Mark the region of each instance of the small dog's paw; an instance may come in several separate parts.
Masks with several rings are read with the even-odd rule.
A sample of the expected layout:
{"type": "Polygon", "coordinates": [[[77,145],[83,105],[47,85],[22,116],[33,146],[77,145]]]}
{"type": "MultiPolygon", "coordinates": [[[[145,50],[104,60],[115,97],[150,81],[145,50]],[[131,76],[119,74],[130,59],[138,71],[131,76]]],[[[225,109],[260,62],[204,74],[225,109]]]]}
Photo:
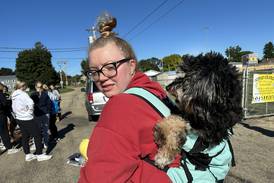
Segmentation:
{"type": "Polygon", "coordinates": [[[171,163],[172,163],[172,159],[170,159],[170,156],[169,158],[167,153],[163,153],[160,151],[159,150],[155,157],[155,165],[161,169],[163,169],[163,168],[171,163]]]}

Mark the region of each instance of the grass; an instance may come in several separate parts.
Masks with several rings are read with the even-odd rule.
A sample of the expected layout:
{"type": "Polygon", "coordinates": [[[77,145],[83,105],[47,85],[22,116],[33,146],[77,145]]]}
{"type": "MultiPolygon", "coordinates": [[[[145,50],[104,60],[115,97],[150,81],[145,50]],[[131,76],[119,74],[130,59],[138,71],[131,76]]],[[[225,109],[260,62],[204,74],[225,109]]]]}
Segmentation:
{"type": "Polygon", "coordinates": [[[70,87],[67,87],[60,89],[60,93],[65,93],[69,92],[74,91],[74,89],[70,87]]]}

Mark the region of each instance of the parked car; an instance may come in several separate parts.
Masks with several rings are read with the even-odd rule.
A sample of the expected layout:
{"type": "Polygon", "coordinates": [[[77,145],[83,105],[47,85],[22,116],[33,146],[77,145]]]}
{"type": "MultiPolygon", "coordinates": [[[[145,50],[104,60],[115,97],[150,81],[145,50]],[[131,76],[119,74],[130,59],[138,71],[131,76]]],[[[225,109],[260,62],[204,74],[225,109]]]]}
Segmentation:
{"type": "Polygon", "coordinates": [[[105,104],[108,100],[108,97],[107,97],[101,92],[99,90],[96,86],[94,82],[92,80],[88,79],[87,81],[86,88],[86,99],[85,103],[88,114],[88,117],[89,121],[96,121],[101,113],[102,110],[105,104]]]}

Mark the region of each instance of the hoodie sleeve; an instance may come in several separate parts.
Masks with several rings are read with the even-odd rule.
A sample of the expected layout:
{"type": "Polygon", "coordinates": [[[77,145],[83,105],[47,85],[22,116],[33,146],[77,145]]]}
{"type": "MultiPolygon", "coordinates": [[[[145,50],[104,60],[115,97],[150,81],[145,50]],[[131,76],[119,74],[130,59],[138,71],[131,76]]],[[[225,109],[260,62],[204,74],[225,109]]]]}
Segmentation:
{"type": "Polygon", "coordinates": [[[105,106],[98,123],[91,136],[87,152],[88,156],[88,160],[85,167],[81,168],[79,183],[85,183],[89,182],[96,183],[110,183],[133,182],[139,183],[140,182],[153,183],[158,182],[165,183],[170,181],[166,173],[161,171],[140,159],[149,154],[156,146],[153,140],[152,129],[159,116],[147,103],[133,95],[122,94],[111,98],[105,106]]]}

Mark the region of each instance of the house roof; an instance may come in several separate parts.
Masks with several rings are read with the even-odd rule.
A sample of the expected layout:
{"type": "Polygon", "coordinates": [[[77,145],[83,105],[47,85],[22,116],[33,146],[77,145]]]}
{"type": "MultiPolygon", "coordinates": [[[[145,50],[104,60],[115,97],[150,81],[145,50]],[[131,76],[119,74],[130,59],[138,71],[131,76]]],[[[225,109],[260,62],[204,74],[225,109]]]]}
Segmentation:
{"type": "Polygon", "coordinates": [[[162,72],[160,72],[153,70],[149,70],[143,73],[150,77],[153,76],[155,76],[161,73],[162,72]]]}

